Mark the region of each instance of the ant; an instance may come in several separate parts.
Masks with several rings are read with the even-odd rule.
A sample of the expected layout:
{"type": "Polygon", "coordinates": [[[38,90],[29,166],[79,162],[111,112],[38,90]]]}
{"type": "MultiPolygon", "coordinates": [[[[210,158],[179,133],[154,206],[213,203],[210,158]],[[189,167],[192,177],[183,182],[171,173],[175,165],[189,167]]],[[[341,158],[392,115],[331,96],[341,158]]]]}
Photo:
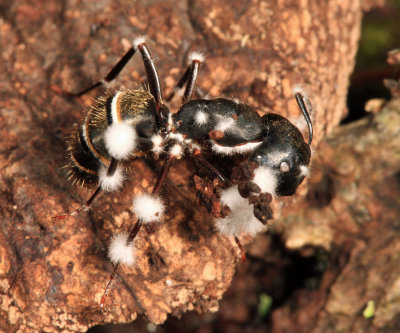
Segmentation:
{"type": "MultiPolygon", "coordinates": [[[[222,183],[224,188],[215,189],[215,194],[203,195],[203,199],[211,201],[216,229],[222,234],[234,237],[244,257],[244,249],[237,237],[242,234],[254,235],[266,229],[266,222],[273,217],[269,205],[272,196],[292,196],[308,174],[311,157],[310,147],[313,135],[312,123],[307,109],[311,105],[300,88],[294,89],[294,97],[308,125],[309,135],[307,144],[298,128],[284,117],[271,113],[261,116],[250,106],[237,100],[222,98],[192,100],[200,65],[205,59],[201,53],[193,52],[189,56],[187,68],[166,101],[170,101],[177,92],[184,89],[181,106],[176,113],[172,113],[164,103],[160,81],[144,36],[133,39],[133,45],[104,78],[86,89],[76,94],[62,92],[71,96],[78,97],[100,86],[111,83],[135,54],[140,52],[147,75],[148,86],[131,89],[123,88],[115,92],[106,91],[96,98],[82,123],[69,142],[67,172],[71,181],[84,186],[97,185],[97,188],[87,202],[72,213],[57,216],[56,218],[66,218],[87,209],[101,192],[117,191],[123,186],[125,165],[134,159],[146,155],[165,158],[160,174],[151,193],[135,197],[132,207],[137,219],[129,233],[114,234],[110,245],[108,255],[114,266],[99,306],[103,307],[120,264],[132,265],[135,261],[134,242],[140,229],[162,219],[166,208],[159,194],[174,160],[189,155],[216,176],[217,183],[222,183]],[[217,157],[244,156],[248,158],[236,164],[232,171],[232,182],[205,158],[205,153],[217,157]]],[[[194,180],[198,189],[204,188],[204,182],[198,177],[194,180]]]]}

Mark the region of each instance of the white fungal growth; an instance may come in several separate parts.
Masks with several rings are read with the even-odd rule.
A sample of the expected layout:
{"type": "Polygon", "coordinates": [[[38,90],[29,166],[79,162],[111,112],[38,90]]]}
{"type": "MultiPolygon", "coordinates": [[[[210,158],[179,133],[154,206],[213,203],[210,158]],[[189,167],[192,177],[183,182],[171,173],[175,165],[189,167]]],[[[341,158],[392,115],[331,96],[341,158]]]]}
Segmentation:
{"type": "Polygon", "coordinates": [[[146,223],[157,222],[161,220],[165,211],[165,207],[163,202],[160,196],[144,194],[133,199],[133,210],[137,218],[140,219],[141,223],[146,223]]]}
{"type": "Polygon", "coordinates": [[[102,165],[99,170],[98,174],[99,178],[99,182],[101,189],[107,192],[115,191],[120,189],[122,187],[125,177],[122,168],[118,166],[113,175],[108,177],[107,172],[109,167],[102,165]]]}
{"type": "Polygon", "coordinates": [[[301,165],[300,168],[300,175],[306,177],[309,175],[309,168],[305,165],[301,165]]]}
{"type": "Polygon", "coordinates": [[[115,264],[120,263],[130,266],[134,264],[135,260],[135,250],[133,242],[127,243],[128,233],[124,232],[122,233],[116,234],[113,236],[109,247],[108,254],[109,259],[115,264]]]}
{"type": "Polygon", "coordinates": [[[246,200],[240,196],[237,185],[228,188],[222,191],[220,199],[220,201],[222,205],[226,205],[232,209],[233,209],[241,204],[243,200],[246,200]]]}
{"type": "Polygon", "coordinates": [[[294,95],[299,94],[303,96],[305,98],[309,97],[308,96],[306,92],[300,83],[299,83],[295,85],[294,85],[292,89],[292,94],[294,95]]]}
{"type": "Polygon", "coordinates": [[[177,144],[173,145],[170,149],[170,154],[176,156],[176,157],[180,157],[182,154],[182,146],[180,144],[177,144]]]}
{"type": "Polygon", "coordinates": [[[201,126],[206,124],[208,120],[209,117],[208,114],[201,110],[196,112],[194,120],[195,125],[201,126]]]}
{"type": "Polygon", "coordinates": [[[224,218],[219,218],[215,220],[215,224],[217,231],[226,236],[238,236],[242,234],[247,234],[254,236],[260,232],[265,231],[267,227],[260,222],[254,215],[253,210],[253,206],[249,203],[247,199],[241,197],[238,191],[237,184],[223,191],[221,195],[221,204],[226,205],[231,209],[230,214],[224,218]]]}
{"type": "Polygon", "coordinates": [[[143,36],[139,36],[133,40],[133,46],[136,51],[137,51],[139,46],[145,43],[147,38],[144,34],[143,36]]]}
{"type": "Polygon", "coordinates": [[[230,117],[224,117],[218,122],[215,128],[215,130],[224,132],[234,125],[235,121],[234,118],[230,117]]]}
{"type": "Polygon", "coordinates": [[[161,153],[163,150],[163,145],[162,147],[163,139],[161,135],[153,135],[151,138],[152,144],[153,142],[153,147],[152,151],[156,153],[161,153]]]}
{"type": "Polygon", "coordinates": [[[274,171],[270,168],[265,166],[260,166],[254,170],[254,177],[253,182],[257,184],[260,188],[262,193],[269,193],[273,196],[275,196],[276,195],[275,190],[276,192],[277,182],[277,178],[274,171]]]}
{"type": "Polygon", "coordinates": [[[203,63],[205,61],[205,57],[203,53],[195,51],[194,51],[190,53],[188,57],[188,62],[190,65],[193,61],[197,61],[203,63]]]}
{"type": "Polygon", "coordinates": [[[136,132],[132,126],[125,122],[121,122],[119,123],[114,123],[107,128],[104,134],[105,144],[107,150],[111,156],[118,160],[128,159],[136,146],[136,140],[137,136],[136,132]]]}

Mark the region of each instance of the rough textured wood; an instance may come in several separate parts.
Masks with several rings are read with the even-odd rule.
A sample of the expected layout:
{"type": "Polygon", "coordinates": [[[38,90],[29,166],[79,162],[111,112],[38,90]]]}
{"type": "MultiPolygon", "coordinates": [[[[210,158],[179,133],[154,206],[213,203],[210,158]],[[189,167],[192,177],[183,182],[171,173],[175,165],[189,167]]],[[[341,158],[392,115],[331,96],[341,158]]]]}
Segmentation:
{"type": "MultiPolygon", "coordinates": [[[[229,4],[208,0],[182,2],[170,1],[3,1],[0,7],[0,104],[1,169],[0,182],[0,328],[6,331],[84,331],[90,326],[104,322],[129,322],[142,313],[155,323],[163,323],[168,313],[179,314],[187,310],[216,311],[219,300],[231,281],[238,258],[238,251],[233,242],[215,234],[205,209],[197,204],[190,180],[195,168],[187,161],[178,162],[163,193],[168,202],[169,219],[153,234],[140,233],[139,266],[129,269],[123,268],[104,312],[98,309],[99,300],[112,267],[106,257],[106,249],[111,234],[118,230],[127,229],[133,218],[130,208],[131,196],[150,189],[157,173],[143,161],[133,163],[134,172],[123,192],[115,196],[102,196],[89,214],[61,221],[53,220],[52,216],[74,209],[88,197],[89,192],[72,187],[66,181],[61,167],[64,163],[65,135],[92,98],[88,95],[80,101],[66,100],[52,93],[47,87],[56,84],[67,90],[78,91],[104,75],[130,45],[131,39],[139,34],[146,34],[155,42],[151,44],[165,91],[169,91],[178,77],[188,50],[197,49],[207,54],[207,64],[202,69],[198,85],[212,96],[236,96],[254,105],[261,112],[273,111],[295,118],[300,114],[291,95],[292,85],[301,82],[307,88],[317,111],[315,120],[316,136],[315,144],[336,126],[346,112],[345,101],[349,75],[353,66],[361,19],[361,1],[346,1],[332,0],[319,3],[311,1],[234,1],[229,4]]],[[[143,79],[144,73],[141,63],[137,58],[123,73],[118,83],[130,86],[143,79]]]]}

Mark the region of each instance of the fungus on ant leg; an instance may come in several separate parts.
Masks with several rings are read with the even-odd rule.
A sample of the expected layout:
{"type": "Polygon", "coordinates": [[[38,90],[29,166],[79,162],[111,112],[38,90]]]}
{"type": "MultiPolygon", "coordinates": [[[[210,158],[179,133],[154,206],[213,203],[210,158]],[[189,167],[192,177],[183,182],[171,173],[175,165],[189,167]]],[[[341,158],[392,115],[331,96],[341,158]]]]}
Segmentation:
{"type": "MultiPolygon", "coordinates": [[[[151,193],[134,198],[133,209],[137,219],[128,233],[113,235],[109,249],[109,256],[114,268],[101,301],[103,307],[120,264],[131,265],[135,262],[135,239],[142,226],[161,221],[165,210],[163,201],[159,194],[173,161],[184,156],[190,156],[216,176],[220,189],[211,184],[212,193],[202,192],[203,198],[213,204],[212,214],[216,217],[215,222],[216,230],[224,235],[234,237],[244,257],[244,250],[238,238],[241,234],[255,235],[266,228],[266,222],[272,218],[270,204],[272,196],[292,196],[308,173],[311,156],[312,126],[308,111],[310,105],[303,92],[297,88],[294,93],[298,105],[309,127],[308,144],[297,127],[284,117],[271,113],[261,116],[250,106],[240,101],[223,98],[191,100],[195,87],[200,65],[204,60],[204,56],[197,52],[190,53],[188,66],[172,93],[165,101],[170,101],[176,92],[184,89],[181,106],[176,113],[170,112],[164,101],[158,75],[144,37],[137,37],[128,51],[102,80],[74,95],[80,96],[115,79],[134,54],[140,52],[147,75],[148,88],[122,89],[115,92],[106,92],[100,95],[89,110],[82,125],[76,131],[69,144],[69,163],[67,167],[69,176],[72,181],[82,185],[97,185],[97,189],[85,204],[70,214],[61,215],[56,218],[65,218],[87,208],[101,192],[116,191],[122,187],[125,176],[124,166],[133,159],[147,154],[156,158],[161,157],[165,159],[161,172],[151,193]],[[229,179],[205,158],[210,155],[217,155],[221,158],[234,155],[244,155],[248,158],[234,167],[229,179]]],[[[207,187],[207,180],[196,177],[196,188],[201,191],[207,187]]]]}

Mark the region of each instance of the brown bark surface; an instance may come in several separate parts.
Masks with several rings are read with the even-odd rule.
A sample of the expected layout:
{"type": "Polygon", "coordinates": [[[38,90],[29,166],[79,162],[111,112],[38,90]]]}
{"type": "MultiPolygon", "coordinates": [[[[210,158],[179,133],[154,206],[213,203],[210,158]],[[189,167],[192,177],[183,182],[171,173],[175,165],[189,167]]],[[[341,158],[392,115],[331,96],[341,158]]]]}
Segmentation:
{"type": "MultiPolygon", "coordinates": [[[[97,200],[89,213],[62,221],[51,219],[55,215],[73,210],[88,198],[89,192],[69,185],[61,168],[65,163],[65,135],[91,101],[91,95],[78,100],[68,100],[53,93],[48,86],[57,85],[68,91],[78,91],[104,76],[139,34],[147,34],[165,92],[169,91],[181,73],[185,56],[192,49],[203,51],[207,57],[206,65],[202,67],[199,86],[211,95],[237,97],[255,106],[261,113],[272,111],[295,118],[300,115],[291,94],[292,85],[304,83],[316,110],[314,124],[316,132],[315,147],[326,132],[330,132],[346,113],[345,100],[349,75],[353,67],[361,19],[361,2],[332,0],[319,3],[312,1],[232,1],[226,4],[210,0],[181,2],[173,1],[20,1],[4,1],[0,6],[0,136],[1,140],[0,159],[0,329],[7,331],[83,331],[98,323],[132,321],[141,313],[154,323],[162,323],[169,313],[178,315],[188,310],[215,311],[224,292],[231,282],[240,255],[233,241],[216,235],[205,208],[197,203],[191,180],[194,168],[190,161],[179,161],[173,168],[163,194],[168,203],[168,218],[152,235],[141,230],[137,266],[121,269],[105,310],[99,310],[98,304],[112,266],[105,256],[111,234],[128,229],[134,217],[130,209],[132,195],[148,191],[153,185],[160,165],[155,164],[155,170],[142,160],[132,163],[133,172],[122,192],[117,195],[104,195],[97,200]]],[[[143,66],[137,57],[122,73],[117,83],[131,88],[144,79],[143,66]]],[[[293,246],[287,233],[288,247],[293,246]]]]}

